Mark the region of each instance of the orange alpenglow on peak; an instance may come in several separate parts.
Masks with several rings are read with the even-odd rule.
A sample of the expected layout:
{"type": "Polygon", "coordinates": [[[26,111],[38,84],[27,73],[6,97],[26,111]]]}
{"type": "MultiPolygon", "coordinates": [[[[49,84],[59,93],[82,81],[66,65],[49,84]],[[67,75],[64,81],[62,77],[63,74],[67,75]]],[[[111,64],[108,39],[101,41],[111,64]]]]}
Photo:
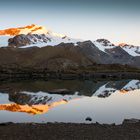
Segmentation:
{"type": "Polygon", "coordinates": [[[121,93],[125,94],[129,92],[129,90],[122,89],[121,91],[120,89],[120,93],[121,93]]]}
{"type": "Polygon", "coordinates": [[[9,28],[11,29],[0,30],[0,35],[8,35],[12,36],[17,35],[20,33],[20,30],[16,28],[9,28]]]}
{"type": "Polygon", "coordinates": [[[30,29],[38,25],[32,24],[30,25],[28,25],[24,27],[19,27],[19,29],[23,29],[27,28],[30,29]]]}
{"type": "Polygon", "coordinates": [[[124,47],[128,45],[129,44],[123,43],[121,43],[117,46],[124,47]]]}
{"type": "Polygon", "coordinates": [[[36,25],[34,24],[29,25],[24,27],[11,28],[3,30],[0,30],[0,34],[1,36],[4,35],[13,36],[21,34],[28,34],[32,33],[37,34],[45,34],[49,32],[45,27],[36,25]]]}
{"type": "Polygon", "coordinates": [[[47,105],[49,104],[43,105],[44,104],[34,105],[30,105],[32,106],[27,105],[23,105],[12,103],[14,104],[1,104],[0,106],[0,110],[5,110],[13,112],[22,112],[27,113],[33,115],[42,114],[48,112],[51,108],[64,104],[68,103],[67,101],[63,100],[55,102],[52,102],[54,103],[47,105]]]}

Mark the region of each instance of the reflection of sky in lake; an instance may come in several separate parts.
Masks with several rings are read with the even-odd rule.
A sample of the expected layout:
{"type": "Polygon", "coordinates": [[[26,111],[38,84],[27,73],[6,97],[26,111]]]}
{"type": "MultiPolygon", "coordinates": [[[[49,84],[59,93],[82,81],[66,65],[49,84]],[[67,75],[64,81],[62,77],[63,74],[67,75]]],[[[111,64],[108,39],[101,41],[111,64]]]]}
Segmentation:
{"type": "MultiPolygon", "coordinates": [[[[125,119],[135,118],[140,119],[140,113],[139,109],[140,105],[139,98],[140,100],[140,89],[130,91],[126,92],[117,91],[105,98],[100,98],[97,96],[82,96],[74,95],[75,98],[73,98],[66,103],[52,107],[49,111],[43,114],[37,115],[33,115],[21,112],[0,111],[0,122],[10,122],[8,121],[17,122],[65,122],[86,123],[85,118],[88,117],[88,116],[92,118],[92,122],[107,123],[120,123],[125,119]]],[[[0,103],[2,104],[9,103],[7,96],[7,94],[0,94],[0,103]]]]}

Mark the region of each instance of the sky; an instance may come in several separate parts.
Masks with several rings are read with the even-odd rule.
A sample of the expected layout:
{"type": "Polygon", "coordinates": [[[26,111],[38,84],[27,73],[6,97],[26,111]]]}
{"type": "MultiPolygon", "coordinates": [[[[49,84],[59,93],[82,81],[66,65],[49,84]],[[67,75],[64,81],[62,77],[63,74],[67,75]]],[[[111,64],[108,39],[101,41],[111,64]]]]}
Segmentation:
{"type": "Polygon", "coordinates": [[[5,29],[5,28],[25,26],[31,24],[35,24],[47,27],[53,31],[58,33],[65,34],[73,38],[77,38],[87,40],[95,40],[100,38],[104,38],[109,40],[113,43],[125,43],[132,44],[140,46],[140,0],[4,0],[0,2],[0,29],[5,29]]]}

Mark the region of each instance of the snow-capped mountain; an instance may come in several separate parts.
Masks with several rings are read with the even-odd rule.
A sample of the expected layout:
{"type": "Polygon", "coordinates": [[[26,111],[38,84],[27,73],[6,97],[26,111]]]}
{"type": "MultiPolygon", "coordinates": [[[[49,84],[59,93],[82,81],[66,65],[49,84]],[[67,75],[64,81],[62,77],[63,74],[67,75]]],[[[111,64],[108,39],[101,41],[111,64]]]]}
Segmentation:
{"type": "Polygon", "coordinates": [[[28,26],[16,28],[11,28],[4,30],[0,30],[0,47],[10,46],[11,47],[24,47],[22,48],[34,46],[41,47],[49,45],[53,45],[51,46],[57,45],[63,42],[64,43],[75,43],[79,41],[78,39],[73,39],[69,37],[65,36],[67,35],[58,34],[49,30],[44,27],[33,24],[28,26]]]}
{"type": "Polygon", "coordinates": [[[76,91],[75,94],[71,95],[52,94],[50,94],[45,92],[41,92],[41,91],[36,93],[28,92],[24,91],[20,93],[15,93],[14,95],[6,94],[0,94],[0,98],[1,96],[2,98],[0,101],[0,110],[5,110],[13,112],[22,112],[34,115],[38,114],[42,114],[47,112],[51,109],[55,107],[63,104],[67,104],[70,100],[79,99],[85,96],[80,96],[76,91]],[[3,99],[4,97],[4,101],[3,99]]]}
{"type": "Polygon", "coordinates": [[[140,46],[136,46],[130,45],[124,43],[120,43],[122,44],[117,45],[123,48],[126,52],[132,56],[136,57],[134,56],[140,56],[140,46]]]}
{"type": "Polygon", "coordinates": [[[35,93],[26,91],[22,91],[22,92],[15,94],[12,96],[10,94],[9,98],[11,102],[12,101],[18,104],[25,104],[32,105],[41,104],[45,104],[49,105],[53,103],[61,101],[65,101],[67,102],[71,100],[81,98],[85,96],[78,95],[78,92],[76,92],[72,95],[66,95],[56,94],[52,94],[45,92],[40,91],[40,92],[35,93]]]}
{"type": "MultiPolygon", "coordinates": [[[[115,64],[128,65],[136,67],[140,67],[140,63],[139,59],[140,55],[140,47],[136,46],[128,45],[124,44],[116,45],[105,39],[98,39],[95,41],[85,41],[78,39],[74,39],[69,37],[65,35],[55,33],[44,27],[33,24],[28,26],[16,28],[12,28],[4,30],[0,30],[0,47],[15,48],[27,48],[38,47],[40,48],[49,46],[60,47],[66,52],[65,47],[68,48],[74,49],[73,52],[77,54],[77,53],[80,54],[79,57],[84,55],[89,63],[84,63],[84,65],[93,62],[99,64],[115,64]]],[[[16,60],[14,59],[13,58],[13,62],[9,61],[12,63],[17,63],[17,59],[18,60],[20,60],[16,58],[16,60]]],[[[40,60],[43,62],[47,62],[44,56],[44,60],[40,60]]],[[[78,61],[83,59],[81,57],[79,60],[78,61]]],[[[4,58],[0,58],[6,60],[8,60],[4,58]]],[[[17,56],[21,57],[17,54],[17,56]]],[[[6,55],[2,55],[3,57],[6,55]]],[[[61,56],[61,58],[63,57],[65,56],[61,56]]],[[[41,56],[42,54],[38,55],[41,56]]],[[[72,58],[67,58],[70,59],[72,58]]],[[[75,64],[78,65],[80,64],[75,64]]]]}
{"type": "Polygon", "coordinates": [[[105,39],[98,39],[95,41],[93,41],[94,45],[96,46],[102,51],[106,53],[107,48],[108,49],[112,49],[116,47],[116,46],[109,41],[105,39]]]}
{"type": "MultiPolygon", "coordinates": [[[[106,53],[109,51],[107,50],[113,50],[118,47],[122,49],[130,55],[134,57],[136,56],[140,56],[140,46],[136,46],[130,45],[123,43],[122,43],[118,45],[116,45],[105,39],[97,39],[97,40],[92,42],[102,51],[106,53]]],[[[114,52],[115,54],[115,51],[114,52]]]]}
{"type": "Polygon", "coordinates": [[[137,90],[135,89],[140,89],[140,80],[129,80],[131,81],[124,83],[126,84],[122,83],[121,84],[118,82],[119,83],[115,82],[117,83],[108,82],[100,87],[94,94],[93,92],[93,96],[103,97],[107,97],[116,92],[116,91],[120,91],[120,93],[127,93],[128,91],[137,90]]]}
{"type": "MultiPolygon", "coordinates": [[[[62,103],[67,103],[72,100],[80,99],[89,96],[86,93],[83,93],[79,91],[73,91],[73,94],[64,94],[66,95],[58,94],[50,94],[49,92],[37,91],[39,92],[22,91],[20,92],[15,92],[12,94],[9,93],[9,94],[6,93],[0,94],[1,99],[0,100],[0,104],[6,105],[11,105],[15,104],[20,105],[26,105],[31,106],[36,105],[40,105],[53,106],[58,105],[62,103]]],[[[122,94],[127,93],[130,91],[140,89],[140,80],[127,80],[125,81],[111,81],[106,83],[102,85],[99,84],[98,88],[94,91],[93,92],[90,96],[94,96],[100,97],[103,98],[108,97],[113,94],[114,94],[118,91],[122,94]]]]}
{"type": "Polygon", "coordinates": [[[121,89],[128,91],[139,89],[140,89],[140,80],[132,80],[121,89]]]}
{"type": "MultiPolygon", "coordinates": [[[[83,40],[78,39],[74,39],[62,34],[60,34],[53,32],[50,30],[45,28],[45,27],[32,24],[33,25],[24,26],[26,27],[11,28],[3,30],[0,30],[0,47],[4,47],[8,46],[13,47],[20,47],[25,48],[35,46],[39,47],[43,47],[49,45],[54,46],[59,44],[63,42],[64,43],[73,43],[77,46],[77,42],[81,42],[83,40]]],[[[120,47],[130,55],[135,57],[136,56],[140,56],[140,47],[138,46],[128,45],[124,43],[122,43],[118,45],[116,45],[105,39],[98,39],[95,41],[93,41],[93,43],[97,48],[103,52],[108,53],[108,50],[113,49],[117,47],[120,47]]]]}
{"type": "Polygon", "coordinates": [[[116,91],[116,89],[111,87],[107,87],[107,84],[109,83],[106,84],[102,86],[93,94],[94,96],[103,97],[108,97],[109,96],[116,91]]]}
{"type": "Polygon", "coordinates": [[[3,30],[0,31],[0,35],[15,36],[21,34],[44,34],[45,32],[45,34],[49,33],[49,29],[48,31],[45,27],[34,25],[36,24],[31,24],[33,25],[25,26],[25,27],[11,28],[3,30]]]}

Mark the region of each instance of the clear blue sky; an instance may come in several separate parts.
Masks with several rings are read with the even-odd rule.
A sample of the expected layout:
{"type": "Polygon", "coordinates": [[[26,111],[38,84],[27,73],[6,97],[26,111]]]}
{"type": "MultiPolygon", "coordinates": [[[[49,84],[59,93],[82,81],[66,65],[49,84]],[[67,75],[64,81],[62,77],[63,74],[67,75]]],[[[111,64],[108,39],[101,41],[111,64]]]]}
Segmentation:
{"type": "Polygon", "coordinates": [[[95,40],[99,38],[105,38],[115,43],[124,42],[136,45],[140,45],[140,0],[74,0],[47,0],[23,0],[25,1],[17,0],[5,0],[2,2],[0,2],[0,29],[19,26],[23,26],[28,25],[32,23],[45,26],[51,29],[55,32],[65,34],[74,38],[78,38],[85,39],[95,40]]]}

